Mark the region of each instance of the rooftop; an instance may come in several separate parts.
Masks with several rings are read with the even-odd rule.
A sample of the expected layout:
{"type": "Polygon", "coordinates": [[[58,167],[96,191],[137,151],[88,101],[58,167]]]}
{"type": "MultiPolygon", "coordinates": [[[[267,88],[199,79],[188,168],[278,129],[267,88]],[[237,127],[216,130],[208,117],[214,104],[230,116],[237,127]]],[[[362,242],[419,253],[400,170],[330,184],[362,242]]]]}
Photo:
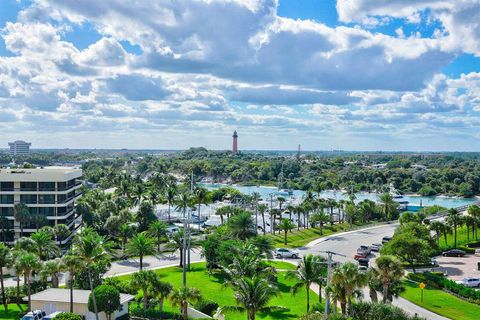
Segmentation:
{"type": "MultiPolygon", "coordinates": [[[[34,301],[57,302],[61,302],[70,303],[70,289],[51,288],[32,295],[30,300],[34,301]]],[[[85,290],[73,289],[73,302],[79,304],[88,304],[88,300],[91,290],[85,290]]],[[[134,296],[128,294],[120,293],[120,303],[122,304],[130,301],[134,299],[134,296]]],[[[25,301],[29,298],[25,297],[24,299],[25,301]]]]}
{"type": "Polygon", "coordinates": [[[82,169],[75,167],[39,167],[37,168],[0,168],[0,181],[64,181],[72,179],[82,177],[82,169]]]}

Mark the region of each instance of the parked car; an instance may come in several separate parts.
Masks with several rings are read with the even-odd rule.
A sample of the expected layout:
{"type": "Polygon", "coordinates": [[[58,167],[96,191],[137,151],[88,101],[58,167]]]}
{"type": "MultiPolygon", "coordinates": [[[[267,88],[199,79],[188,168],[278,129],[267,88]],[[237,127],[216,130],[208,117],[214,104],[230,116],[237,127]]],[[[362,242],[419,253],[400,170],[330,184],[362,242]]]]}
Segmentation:
{"type": "Polygon", "coordinates": [[[465,251],[458,249],[453,249],[446,251],[441,254],[445,257],[449,256],[454,257],[462,257],[466,255],[465,251]]]}
{"type": "Polygon", "coordinates": [[[466,286],[467,287],[480,287],[480,278],[475,278],[469,277],[455,282],[461,284],[462,284],[466,286]]]}
{"type": "Polygon", "coordinates": [[[475,249],[475,255],[480,256],[480,249],[475,249]]]}
{"type": "Polygon", "coordinates": [[[359,258],[358,261],[359,266],[363,266],[368,267],[369,265],[369,259],[367,258],[359,258]]]}
{"type": "Polygon", "coordinates": [[[57,316],[63,312],[60,311],[56,311],[58,312],[55,312],[45,316],[43,319],[44,320],[54,320],[56,316],[57,316]]]}
{"type": "Polygon", "coordinates": [[[392,238],[391,236],[386,236],[382,238],[382,244],[384,244],[393,239],[392,238]]]}
{"type": "Polygon", "coordinates": [[[371,248],[368,246],[362,245],[357,249],[357,253],[363,251],[367,252],[367,254],[368,256],[371,252],[371,248]]]}
{"type": "Polygon", "coordinates": [[[35,310],[30,312],[29,312],[23,316],[21,320],[43,320],[46,315],[47,314],[43,311],[39,310],[35,310]]]}
{"type": "Polygon", "coordinates": [[[382,244],[374,243],[376,244],[372,244],[370,248],[371,248],[371,251],[376,252],[380,251],[381,247],[382,249],[382,244]]]}
{"type": "Polygon", "coordinates": [[[274,256],[279,259],[282,258],[291,258],[295,259],[299,257],[299,253],[296,251],[290,249],[284,248],[279,248],[274,251],[274,256]]]}
{"type": "Polygon", "coordinates": [[[366,258],[368,255],[368,253],[364,251],[360,252],[357,252],[357,253],[354,257],[355,260],[358,260],[362,258],[366,258]]]}
{"type": "Polygon", "coordinates": [[[367,272],[368,268],[367,266],[362,265],[361,264],[358,268],[359,271],[363,273],[363,272],[367,272]]]}

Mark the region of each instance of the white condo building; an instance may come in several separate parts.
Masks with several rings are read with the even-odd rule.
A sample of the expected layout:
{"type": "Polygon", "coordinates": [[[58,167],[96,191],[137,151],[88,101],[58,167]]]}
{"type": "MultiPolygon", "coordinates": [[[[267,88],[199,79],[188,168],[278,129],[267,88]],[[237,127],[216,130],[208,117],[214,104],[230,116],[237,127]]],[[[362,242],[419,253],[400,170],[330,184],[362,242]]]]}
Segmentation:
{"type": "Polygon", "coordinates": [[[16,141],[8,143],[10,151],[10,155],[13,156],[24,155],[28,155],[30,151],[30,149],[31,143],[26,142],[21,140],[16,140],[16,141]]]}
{"type": "Polygon", "coordinates": [[[70,231],[70,235],[58,242],[64,243],[68,242],[76,226],[77,217],[75,203],[82,194],[82,170],[77,168],[61,167],[47,167],[42,168],[26,169],[21,168],[15,169],[0,169],[0,219],[2,219],[0,240],[9,243],[20,237],[21,229],[20,221],[15,220],[14,210],[15,204],[24,203],[28,208],[28,216],[23,223],[23,234],[27,235],[46,225],[53,227],[58,224],[66,224],[70,231]]]}

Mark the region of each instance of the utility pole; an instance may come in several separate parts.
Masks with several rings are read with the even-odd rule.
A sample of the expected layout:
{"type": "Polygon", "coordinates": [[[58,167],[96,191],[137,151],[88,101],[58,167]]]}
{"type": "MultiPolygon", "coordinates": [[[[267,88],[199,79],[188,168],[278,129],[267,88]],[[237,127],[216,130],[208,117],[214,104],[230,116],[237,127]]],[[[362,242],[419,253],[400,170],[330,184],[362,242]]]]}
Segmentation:
{"type": "Polygon", "coordinates": [[[259,199],[255,198],[255,218],[256,222],[255,220],[256,226],[256,233],[258,236],[258,200],[259,199]]]}
{"type": "Polygon", "coordinates": [[[272,192],[270,195],[270,229],[271,227],[270,233],[275,234],[274,226],[273,209],[273,198],[274,194],[272,192]]]}
{"type": "Polygon", "coordinates": [[[186,208],[184,208],[183,211],[183,240],[182,238],[183,244],[182,256],[183,266],[183,285],[185,289],[187,285],[186,273],[186,269],[187,263],[186,265],[186,260],[187,254],[186,256],[187,246],[187,229],[186,212],[186,208]]]}
{"type": "MultiPolygon", "coordinates": [[[[326,253],[328,258],[327,261],[327,287],[330,286],[331,276],[333,261],[333,255],[336,255],[346,257],[345,255],[337,253],[330,251],[319,251],[322,253],[326,253]]],[[[326,292],[325,314],[327,318],[330,313],[331,306],[330,303],[330,296],[328,292],[326,292]]]]}
{"type": "MultiPolygon", "coordinates": [[[[189,210],[187,226],[188,230],[188,245],[187,243],[188,249],[187,253],[188,255],[188,271],[190,271],[190,265],[191,257],[190,259],[191,253],[191,226],[190,226],[192,215],[192,211],[191,209],[189,210]]],[[[191,175],[191,180],[190,191],[193,196],[194,186],[194,175],[192,170],[191,175]]]]}

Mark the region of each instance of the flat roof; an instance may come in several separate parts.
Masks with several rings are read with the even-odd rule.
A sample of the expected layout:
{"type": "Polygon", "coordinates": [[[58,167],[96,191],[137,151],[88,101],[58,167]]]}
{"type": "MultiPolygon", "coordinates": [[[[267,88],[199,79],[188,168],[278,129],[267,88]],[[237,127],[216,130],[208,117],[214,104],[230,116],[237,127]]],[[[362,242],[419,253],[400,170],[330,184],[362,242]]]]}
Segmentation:
{"type": "MultiPolygon", "coordinates": [[[[70,289],[52,288],[48,289],[35,294],[31,295],[31,301],[53,302],[70,303],[70,289]]],[[[88,299],[91,291],[87,290],[73,289],[73,302],[79,304],[88,304],[88,299]]],[[[134,296],[128,294],[120,293],[120,303],[122,304],[130,301],[134,299],[134,296]]],[[[27,301],[29,297],[26,297],[22,300],[27,301]]]]}
{"type": "Polygon", "coordinates": [[[75,167],[56,167],[52,166],[50,167],[26,168],[0,168],[0,181],[21,181],[25,182],[44,181],[67,181],[72,179],[82,177],[82,169],[75,167]]]}

